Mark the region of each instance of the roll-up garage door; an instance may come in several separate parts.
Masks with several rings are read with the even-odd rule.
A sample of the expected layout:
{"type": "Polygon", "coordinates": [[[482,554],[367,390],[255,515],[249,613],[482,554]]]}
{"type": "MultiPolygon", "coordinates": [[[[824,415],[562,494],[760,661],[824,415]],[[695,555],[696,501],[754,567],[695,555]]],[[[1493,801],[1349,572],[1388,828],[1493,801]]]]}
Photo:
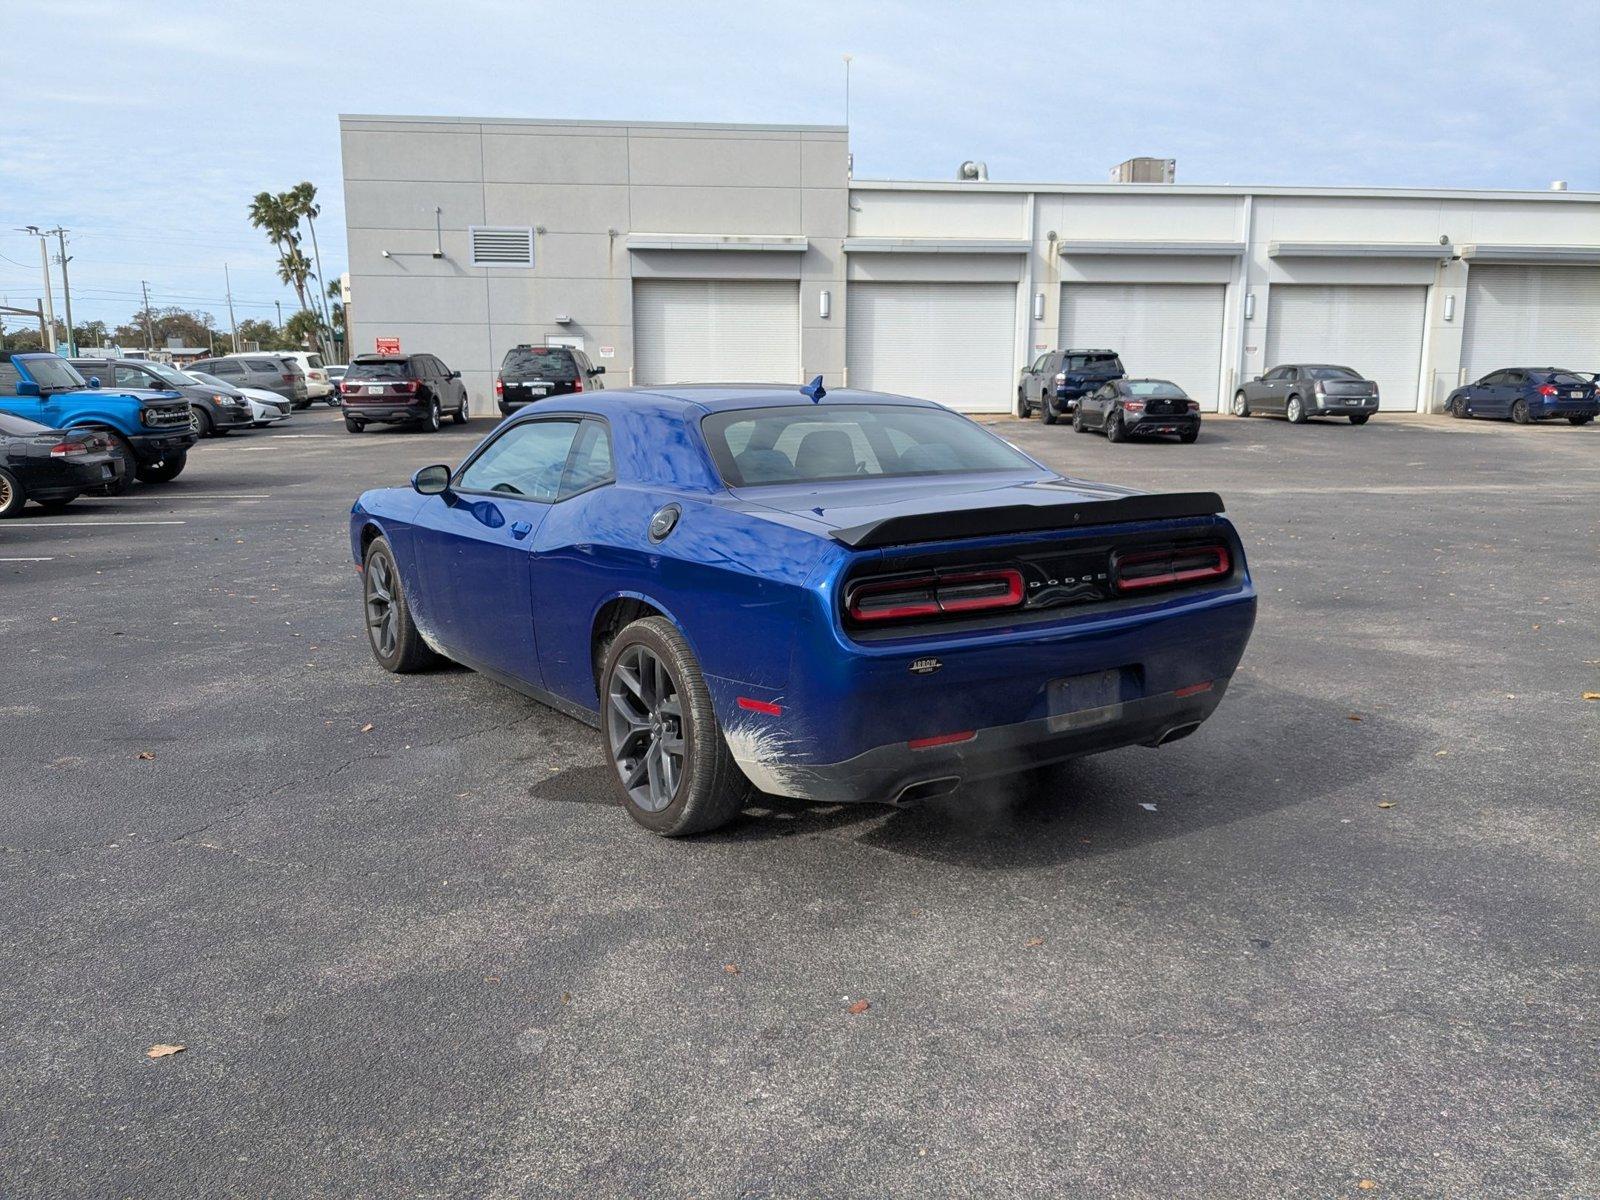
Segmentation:
{"type": "Polygon", "coordinates": [[[1475,380],[1496,369],[1513,366],[1556,367],[1587,371],[1600,371],[1600,268],[1582,266],[1474,265],[1469,268],[1463,331],[1462,363],[1468,380],[1475,380]]]}
{"type": "Polygon", "coordinates": [[[857,282],[849,284],[847,314],[847,362],[850,387],[928,398],[964,412],[1005,412],[1013,408],[1016,383],[1015,357],[1017,285],[1009,282],[857,282]]]}
{"type": "Polygon", "coordinates": [[[634,382],[644,385],[681,382],[800,382],[800,332],[798,283],[793,281],[747,280],[634,280],[634,382]]]}
{"type": "Polygon", "coordinates": [[[1378,382],[1381,410],[1416,411],[1426,307],[1425,286],[1340,285],[1328,286],[1273,284],[1269,293],[1265,364],[1269,368],[1282,364],[1313,363],[1344,365],[1378,382]]]}
{"type": "Polygon", "coordinates": [[[1060,348],[1109,349],[1117,351],[1129,376],[1166,379],[1179,385],[1207,411],[1215,411],[1217,405],[1224,311],[1224,286],[1208,284],[1073,284],[1063,284],[1059,341],[1060,348]]]}

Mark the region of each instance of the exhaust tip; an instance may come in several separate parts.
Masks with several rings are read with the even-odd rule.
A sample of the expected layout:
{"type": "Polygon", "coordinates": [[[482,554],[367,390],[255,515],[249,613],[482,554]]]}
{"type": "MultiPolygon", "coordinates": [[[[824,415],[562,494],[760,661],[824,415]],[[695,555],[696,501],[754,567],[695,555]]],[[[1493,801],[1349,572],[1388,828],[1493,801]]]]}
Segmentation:
{"type": "Polygon", "coordinates": [[[900,791],[890,803],[894,806],[902,808],[911,807],[923,801],[952,792],[959,786],[961,781],[959,776],[949,776],[919,782],[908,786],[900,791]]]}
{"type": "Polygon", "coordinates": [[[1195,732],[1201,726],[1199,721],[1186,724],[1175,726],[1164,732],[1156,741],[1154,745],[1159,747],[1184,738],[1195,732]]]}

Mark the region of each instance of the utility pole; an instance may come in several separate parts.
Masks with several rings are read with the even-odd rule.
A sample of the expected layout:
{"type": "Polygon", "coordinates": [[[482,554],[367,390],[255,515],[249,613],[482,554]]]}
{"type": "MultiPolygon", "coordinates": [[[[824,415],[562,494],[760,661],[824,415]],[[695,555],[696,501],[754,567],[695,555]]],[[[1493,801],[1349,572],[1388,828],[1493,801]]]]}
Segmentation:
{"type": "Polygon", "coordinates": [[[275,300],[274,302],[277,314],[277,327],[281,330],[283,323],[281,311],[281,301],[275,300]]]}
{"type": "Polygon", "coordinates": [[[65,239],[66,229],[58,226],[52,230],[46,231],[57,236],[59,248],[58,260],[62,275],[68,350],[70,356],[78,353],[73,322],[68,271],[68,263],[70,259],[66,252],[65,239]]]}
{"type": "Polygon", "coordinates": [[[224,263],[225,275],[225,285],[232,337],[233,353],[239,353],[239,340],[231,295],[231,279],[229,272],[228,264],[224,263]]]}
{"type": "Polygon", "coordinates": [[[141,279],[141,286],[143,297],[143,313],[146,336],[146,351],[153,351],[153,336],[147,282],[141,279]]]}
{"type": "Polygon", "coordinates": [[[45,348],[54,353],[58,347],[55,332],[55,325],[47,237],[37,226],[30,225],[17,230],[39,238],[44,282],[43,312],[46,322],[45,348]]]}
{"type": "Polygon", "coordinates": [[[848,130],[850,115],[850,72],[853,55],[849,53],[844,53],[843,58],[845,69],[844,105],[845,124],[848,130]]]}

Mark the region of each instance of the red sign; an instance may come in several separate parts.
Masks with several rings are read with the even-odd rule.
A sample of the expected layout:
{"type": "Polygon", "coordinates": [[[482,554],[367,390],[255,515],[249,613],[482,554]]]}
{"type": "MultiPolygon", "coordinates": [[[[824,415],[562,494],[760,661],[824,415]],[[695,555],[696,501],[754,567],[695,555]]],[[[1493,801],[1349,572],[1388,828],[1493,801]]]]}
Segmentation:
{"type": "Polygon", "coordinates": [[[396,337],[376,337],[375,342],[376,353],[397,356],[400,352],[400,339],[396,337]]]}

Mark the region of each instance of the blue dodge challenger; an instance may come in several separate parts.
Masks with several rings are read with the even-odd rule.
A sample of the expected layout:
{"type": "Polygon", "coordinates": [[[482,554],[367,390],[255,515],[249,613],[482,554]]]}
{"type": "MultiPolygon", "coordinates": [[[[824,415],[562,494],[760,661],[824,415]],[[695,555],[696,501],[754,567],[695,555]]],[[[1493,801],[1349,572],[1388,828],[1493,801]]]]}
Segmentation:
{"type": "Polygon", "coordinates": [[[499,425],[458,468],[424,467],[408,487],[367,491],[353,507],[350,530],[372,652],[387,671],[412,672],[446,656],[598,728],[625,807],[642,826],[666,836],[706,831],[731,820],[752,791],[824,801],[916,801],[970,781],[1125,745],[1159,746],[1192,733],[1218,705],[1251,634],[1257,600],[1238,537],[1214,493],[1147,494],[1059,477],[973,421],[931,402],[852,390],[824,391],[819,380],[808,386],[680,386],[577,394],[520,411],[499,425]]]}

